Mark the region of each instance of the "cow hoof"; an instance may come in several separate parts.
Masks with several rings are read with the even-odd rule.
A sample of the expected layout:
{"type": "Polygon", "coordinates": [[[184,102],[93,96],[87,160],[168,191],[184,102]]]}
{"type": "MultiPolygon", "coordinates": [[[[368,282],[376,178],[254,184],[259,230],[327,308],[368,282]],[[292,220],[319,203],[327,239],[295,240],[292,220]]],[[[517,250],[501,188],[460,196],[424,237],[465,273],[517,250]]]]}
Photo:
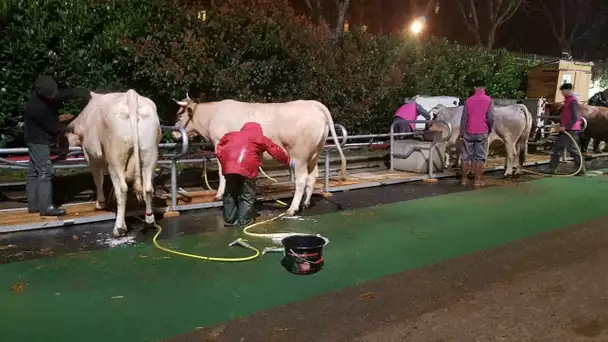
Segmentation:
{"type": "Polygon", "coordinates": [[[284,215],[284,216],[289,217],[294,216],[296,211],[294,210],[289,209],[289,210],[286,211],[284,215]]]}
{"type": "Polygon", "coordinates": [[[222,201],[222,196],[218,196],[214,197],[214,200],[217,201],[222,201]]]}
{"type": "Polygon", "coordinates": [[[113,236],[116,238],[118,238],[126,236],[128,231],[126,227],[121,227],[123,228],[114,228],[113,232],[113,236]]]}
{"type": "Polygon", "coordinates": [[[511,177],[511,174],[504,174],[502,177],[502,179],[507,179],[511,177]]]}
{"type": "Polygon", "coordinates": [[[95,204],[95,209],[98,210],[105,210],[106,208],[106,204],[105,202],[101,202],[97,201],[95,204]]]}
{"type": "Polygon", "coordinates": [[[150,223],[148,222],[144,222],[144,225],[142,229],[142,232],[145,233],[151,230],[154,230],[156,227],[154,222],[150,223]]]}
{"type": "Polygon", "coordinates": [[[521,177],[521,174],[517,173],[515,174],[514,175],[513,173],[512,178],[516,178],[516,179],[521,177]]]}

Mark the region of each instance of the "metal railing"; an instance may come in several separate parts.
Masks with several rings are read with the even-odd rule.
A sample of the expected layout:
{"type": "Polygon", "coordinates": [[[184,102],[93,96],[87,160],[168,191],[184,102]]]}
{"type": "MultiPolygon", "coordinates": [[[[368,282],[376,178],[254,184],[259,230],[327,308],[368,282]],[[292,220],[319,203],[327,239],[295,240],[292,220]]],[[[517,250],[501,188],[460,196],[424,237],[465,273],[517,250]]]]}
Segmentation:
{"type": "MultiPolygon", "coordinates": [[[[181,157],[186,155],[188,151],[189,145],[188,135],[183,127],[161,126],[161,130],[167,132],[180,132],[182,140],[181,148],[182,146],[181,153],[173,153],[164,156],[171,158],[170,162],[171,176],[171,210],[175,211],[177,204],[177,160],[181,157]]],[[[176,147],[180,145],[176,145],[176,147]]]]}
{"type": "MultiPolygon", "coordinates": [[[[170,209],[173,211],[178,209],[177,200],[177,177],[178,175],[177,164],[187,164],[206,163],[215,159],[212,157],[189,159],[182,159],[188,154],[190,147],[208,147],[213,145],[209,143],[201,143],[189,144],[188,135],[183,127],[165,126],[161,126],[162,132],[180,132],[181,136],[181,143],[160,143],[158,148],[163,150],[172,149],[179,150],[179,152],[169,153],[162,153],[162,157],[166,157],[170,160],[159,160],[157,163],[162,166],[170,169],[171,175],[170,181],[171,191],[171,202],[170,209]]],[[[349,138],[346,128],[340,124],[334,124],[336,130],[340,132],[337,137],[337,141],[334,141],[332,137],[328,137],[327,142],[331,141],[334,143],[326,146],[325,150],[336,148],[336,144],[340,144],[341,147],[345,147],[349,138]]],[[[67,161],[62,161],[61,164],[55,163],[54,167],[58,169],[75,169],[88,167],[87,163],[82,162],[86,159],[82,158],[72,158],[67,161]]],[[[28,161],[13,161],[0,157],[0,168],[20,169],[24,169],[28,167],[28,161]]],[[[28,148],[6,148],[0,150],[0,155],[21,154],[28,154],[28,148]]],[[[61,152],[69,151],[69,155],[82,155],[82,147],[71,147],[68,149],[60,149],[61,152]]],[[[329,171],[329,160],[326,153],[326,167],[325,171],[327,179],[325,183],[327,188],[329,171]]],[[[295,179],[292,170],[289,170],[292,182],[295,179]]],[[[20,185],[19,183],[11,182],[10,186],[20,185]]],[[[355,144],[362,146],[367,146],[370,144],[355,144]]]]}
{"type": "MultiPolygon", "coordinates": [[[[328,192],[330,188],[329,183],[331,171],[330,169],[331,155],[337,148],[338,143],[342,149],[350,149],[368,147],[389,143],[390,170],[394,172],[395,144],[395,137],[424,135],[425,131],[417,131],[405,133],[395,133],[395,123],[391,123],[389,133],[379,134],[355,135],[349,136],[345,127],[340,124],[333,125],[339,133],[335,142],[330,135],[325,143],[334,142],[325,146],[324,175],[323,191],[328,192]]],[[[164,150],[171,149],[176,151],[172,153],[162,153],[163,158],[168,156],[169,160],[159,160],[158,163],[165,168],[170,168],[171,174],[171,204],[169,208],[173,211],[181,208],[177,203],[177,185],[178,171],[177,164],[206,163],[216,158],[211,157],[188,159],[184,159],[191,147],[198,147],[213,146],[208,143],[189,143],[187,134],[184,129],[171,126],[160,126],[164,132],[180,132],[182,141],[178,143],[159,143],[159,148],[164,150]]],[[[429,125],[440,124],[447,127],[447,135],[439,140],[431,141],[429,146],[421,149],[429,149],[428,160],[428,177],[433,179],[434,175],[433,155],[436,145],[447,142],[453,135],[453,127],[449,122],[442,120],[408,120],[401,122],[416,124],[420,123],[429,125]]],[[[0,149],[0,155],[13,154],[27,154],[27,148],[14,148],[10,149],[0,149]]],[[[0,157],[0,167],[6,166],[2,163],[22,168],[28,167],[25,162],[14,162],[0,157]]],[[[79,164],[68,164],[55,166],[61,168],[72,168],[87,167],[86,163],[79,164]]],[[[69,149],[70,153],[82,153],[82,148],[74,147],[69,149]]],[[[559,119],[559,116],[540,116],[541,119],[559,119]]],[[[587,127],[587,122],[583,117],[583,129],[587,127]]],[[[291,178],[293,182],[293,173],[290,173],[291,178]]],[[[422,148],[418,147],[413,152],[422,148]]]]}
{"type": "MultiPolygon", "coordinates": [[[[449,122],[442,120],[405,120],[398,123],[415,123],[434,124],[441,124],[447,127],[448,131],[447,137],[443,138],[438,141],[433,140],[428,148],[429,149],[428,164],[428,174],[429,178],[433,178],[433,151],[437,143],[442,143],[447,142],[452,136],[453,130],[452,126],[449,122]]],[[[390,171],[394,171],[394,147],[395,137],[400,136],[410,136],[423,135],[426,131],[418,131],[402,133],[394,133],[394,129],[397,122],[393,122],[390,127],[390,131],[389,135],[390,139],[390,150],[389,155],[390,161],[390,171]]],[[[425,149],[427,148],[418,147],[417,150],[425,149]]],[[[410,154],[414,152],[416,150],[412,150],[410,154]]],[[[408,155],[403,158],[406,158],[410,155],[408,155]]]]}

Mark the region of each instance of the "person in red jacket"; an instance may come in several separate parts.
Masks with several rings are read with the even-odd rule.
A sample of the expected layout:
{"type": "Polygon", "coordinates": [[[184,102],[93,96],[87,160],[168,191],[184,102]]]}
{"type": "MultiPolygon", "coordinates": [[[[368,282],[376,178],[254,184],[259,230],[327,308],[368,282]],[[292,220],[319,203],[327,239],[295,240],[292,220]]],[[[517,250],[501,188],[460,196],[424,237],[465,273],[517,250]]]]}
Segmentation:
{"type": "Polygon", "coordinates": [[[240,131],[230,132],[224,135],[220,140],[216,149],[216,155],[222,167],[222,172],[226,180],[226,186],[223,198],[223,214],[226,225],[231,226],[247,226],[255,220],[253,211],[256,197],[255,188],[255,182],[261,162],[262,153],[267,152],[278,161],[293,168],[293,162],[284,150],[263,134],[261,126],[254,122],[247,122],[240,131]]]}

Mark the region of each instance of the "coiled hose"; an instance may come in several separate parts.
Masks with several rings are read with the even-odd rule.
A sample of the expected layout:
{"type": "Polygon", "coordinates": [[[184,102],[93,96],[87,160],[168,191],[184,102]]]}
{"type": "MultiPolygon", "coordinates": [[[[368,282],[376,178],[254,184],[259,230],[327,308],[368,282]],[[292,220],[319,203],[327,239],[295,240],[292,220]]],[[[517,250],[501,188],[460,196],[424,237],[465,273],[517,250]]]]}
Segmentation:
{"type": "Polygon", "coordinates": [[[555,176],[560,177],[572,177],[578,175],[584,167],[584,161],[582,152],[580,146],[574,137],[573,137],[568,131],[561,132],[570,138],[580,157],[580,163],[577,170],[572,173],[563,175],[559,174],[551,174],[539,172],[534,171],[525,169],[522,164],[522,171],[531,174],[547,177],[555,176]]]}

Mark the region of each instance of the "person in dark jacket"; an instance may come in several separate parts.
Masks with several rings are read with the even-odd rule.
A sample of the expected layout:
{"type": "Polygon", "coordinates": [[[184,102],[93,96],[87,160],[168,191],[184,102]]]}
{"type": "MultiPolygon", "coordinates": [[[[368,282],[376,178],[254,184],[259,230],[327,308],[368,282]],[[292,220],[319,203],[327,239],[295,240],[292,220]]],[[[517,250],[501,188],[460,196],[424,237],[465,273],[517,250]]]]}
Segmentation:
{"type": "Polygon", "coordinates": [[[222,167],[222,172],[226,180],[226,188],[223,198],[223,216],[227,226],[246,226],[254,222],[254,207],[256,194],[255,189],[255,182],[261,162],[261,156],[263,152],[267,152],[278,161],[293,168],[294,164],[287,153],[270,139],[263,135],[261,126],[254,122],[247,122],[240,131],[230,132],[224,135],[217,144],[216,155],[222,167]]]}
{"type": "Polygon", "coordinates": [[[66,100],[77,98],[88,99],[89,91],[82,89],[67,90],[59,88],[55,80],[50,76],[41,75],[35,81],[34,90],[27,101],[24,114],[24,138],[28,148],[29,160],[26,186],[27,190],[28,209],[30,213],[39,212],[41,216],[59,216],[64,215],[65,211],[57,208],[53,205],[52,186],[52,180],[54,176],[54,169],[51,159],[50,145],[58,141],[64,132],[65,126],[58,121],[57,115],[60,108],[66,100]]]}

